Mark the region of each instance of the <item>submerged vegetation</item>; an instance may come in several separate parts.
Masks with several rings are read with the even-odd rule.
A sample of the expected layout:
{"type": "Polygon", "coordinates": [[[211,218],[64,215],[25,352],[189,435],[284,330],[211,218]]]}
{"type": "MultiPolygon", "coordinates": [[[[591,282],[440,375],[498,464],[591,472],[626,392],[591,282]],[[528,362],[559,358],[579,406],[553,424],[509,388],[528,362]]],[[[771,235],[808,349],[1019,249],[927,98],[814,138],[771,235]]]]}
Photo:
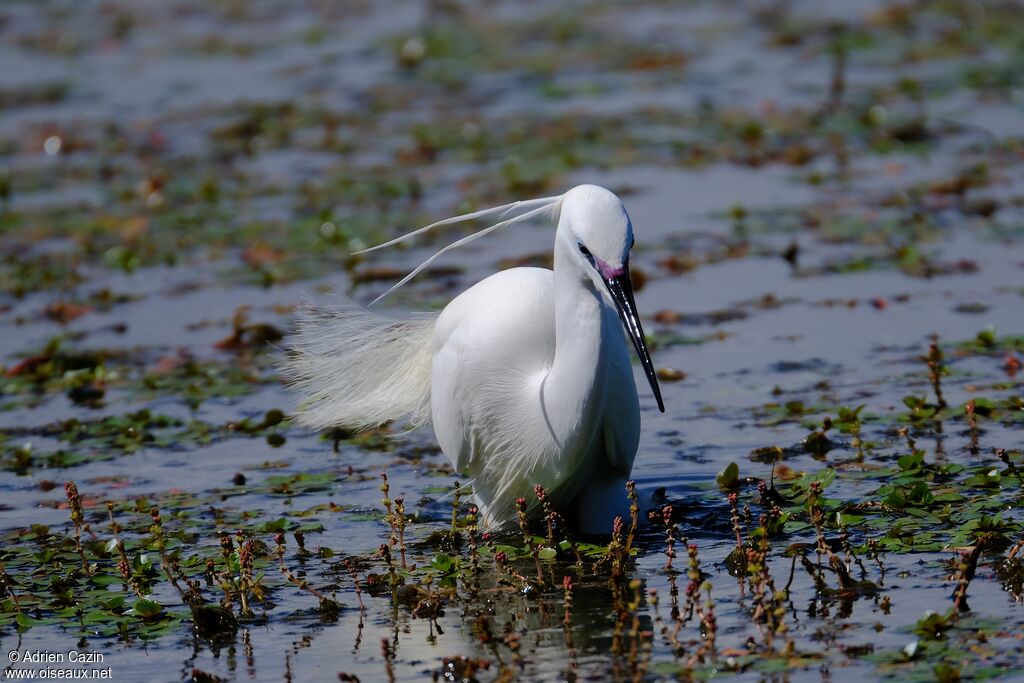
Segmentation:
{"type": "MultiPolygon", "coordinates": [[[[108,2],[96,14],[46,3],[0,8],[0,37],[19,67],[0,75],[0,586],[0,640],[11,649],[88,648],[105,652],[114,675],[201,681],[238,680],[841,680],[851,676],[899,681],[994,680],[1024,670],[1024,388],[1021,86],[1023,25],[1014,2],[741,5],[588,2],[574,7],[446,2],[396,8],[373,4],[147,2],[108,2]],[[369,260],[351,252],[438,217],[563,189],[579,182],[601,182],[625,198],[638,236],[632,271],[669,413],[644,410],[644,433],[627,497],[632,513],[600,537],[574,534],[538,488],[511,529],[482,529],[469,494],[425,431],[309,434],[295,426],[273,362],[301,297],[341,291],[365,303],[420,262],[420,244],[369,260]],[[102,53],[102,74],[71,67],[102,53]]],[[[521,226],[429,270],[393,298],[404,309],[436,309],[467,285],[501,267],[550,264],[550,235],[521,226]]]]}

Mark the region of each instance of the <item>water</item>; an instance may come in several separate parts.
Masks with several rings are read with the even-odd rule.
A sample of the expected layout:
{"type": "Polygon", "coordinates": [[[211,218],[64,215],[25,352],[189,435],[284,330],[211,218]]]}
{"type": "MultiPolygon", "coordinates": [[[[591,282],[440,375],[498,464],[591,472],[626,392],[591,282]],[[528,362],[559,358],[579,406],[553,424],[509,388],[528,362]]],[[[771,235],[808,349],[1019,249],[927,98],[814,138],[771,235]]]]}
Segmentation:
{"type": "MultiPolygon", "coordinates": [[[[951,513],[937,504],[869,511],[900,473],[874,474],[909,452],[903,425],[930,465],[1004,468],[994,449],[1019,449],[1022,419],[1008,406],[972,431],[961,407],[969,400],[1021,397],[1020,376],[1007,370],[1021,348],[962,346],[990,327],[998,338],[1023,334],[1020,140],[1019,23],[1009,9],[939,7],[908,13],[885,3],[758,5],[644,3],[628,11],[601,3],[497,5],[458,9],[431,3],[268,3],[107,3],[101,12],[55,1],[2,7],[0,177],[10,179],[0,218],[0,360],[6,372],[0,414],[3,563],[34,618],[56,613],[51,579],[72,571],[78,557],[65,546],[58,563],[37,560],[15,530],[42,523],[63,536],[73,533],[61,482],[77,482],[93,532],[108,541],[105,500],[115,500],[133,558],[151,522],[131,501],[154,499],[181,552],[219,560],[218,534],[241,530],[274,548],[275,519],[306,531],[307,557],[287,537],[288,570],[345,606],[336,619],[320,619],[316,597],[283,580],[273,553],[259,560],[271,594],[230,638],[201,638],[169,582],[158,574],[151,595],[173,618],[149,637],[130,613],[130,636],[96,635],[114,616],[82,634],[74,614],[17,633],[10,599],[1,604],[0,649],[99,649],[117,680],[205,680],[192,669],[229,680],[328,680],[343,671],[367,681],[387,678],[381,639],[391,643],[395,680],[431,679],[454,656],[486,659],[479,679],[670,679],[693,664],[693,676],[759,680],[932,679],[954,665],[963,677],[1021,679],[1023,613],[995,573],[1007,547],[1021,538],[1020,490],[1010,473],[997,486],[967,484],[967,474],[927,475],[928,490],[964,495],[951,513]],[[246,431],[230,425],[294,407],[263,348],[224,349],[238,307],[249,306],[246,321],[287,331],[294,304],[343,292],[366,304],[389,282],[352,283],[373,268],[409,269],[438,247],[438,241],[350,261],[357,247],[466,208],[550,193],[584,182],[601,183],[624,196],[638,237],[632,266],[647,278],[636,294],[658,367],[683,370],[683,381],[662,383],[666,413],[641,389],[644,428],[633,474],[642,497],[664,497],[677,506],[681,534],[696,542],[715,602],[717,659],[690,662],[702,641],[694,621],[679,631],[688,653],[676,659],[655,618],[671,622],[662,528],[644,530],[628,573],[642,598],[625,623],[626,654],[614,655],[615,617],[603,579],[576,578],[571,649],[562,626],[564,562],[554,566],[545,591],[497,587],[490,557],[476,593],[461,583],[434,622],[364,590],[362,611],[343,559],[355,561],[360,579],[387,571],[374,554],[391,533],[381,516],[380,471],[417,519],[408,529],[413,560],[423,566],[445,550],[420,542],[448,525],[455,476],[427,430],[366,442],[332,443],[287,424],[246,431]],[[825,495],[847,515],[869,510],[847,527],[874,589],[840,597],[823,590],[797,565],[783,616],[796,653],[789,659],[764,655],[764,633],[752,623],[753,597],[725,567],[736,540],[716,474],[735,461],[743,478],[770,479],[772,465],[750,459],[751,450],[785,448],[776,483],[836,470],[825,495]],[[928,610],[943,614],[953,605],[949,539],[983,510],[993,500],[1005,524],[983,554],[968,593],[970,608],[942,639],[912,631],[928,610]],[[923,356],[934,333],[945,353],[944,397],[955,412],[908,423],[905,396],[936,401],[923,356]],[[824,418],[863,404],[863,459],[849,434],[828,433],[836,447],[816,457],[796,447],[824,418]],[[131,446],[137,430],[62,439],[72,418],[92,423],[146,409],[171,421],[135,420],[156,439],[131,446]],[[44,365],[34,384],[17,364],[41,353],[55,335],[67,354],[102,354],[102,372],[44,365]],[[916,529],[910,552],[881,552],[882,574],[863,547],[892,537],[899,524],[916,529]],[[835,40],[848,47],[840,105],[827,108],[835,40]],[[76,402],[67,392],[81,384],[103,395],[76,402]],[[19,465],[16,450],[31,442],[31,465],[19,465]],[[501,642],[504,631],[520,635],[518,651],[501,642]],[[926,135],[904,126],[921,114],[926,135]]],[[[380,307],[388,315],[435,308],[510,260],[551,253],[551,225],[501,231],[452,255],[380,307]]],[[[774,539],[769,567],[779,588],[790,576],[789,544],[816,542],[806,525],[774,539]]],[[[80,575],[73,592],[87,611],[105,609],[80,575]]],[[[742,488],[739,505],[752,507],[752,531],[762,510],[753,482],[742,488]]],[[[680,543],[675,563],[685,590],[686,551],[680,543]]],[[[111,560],[96,558],[116,579],[108,592],[124,590],[111,560]]]]}

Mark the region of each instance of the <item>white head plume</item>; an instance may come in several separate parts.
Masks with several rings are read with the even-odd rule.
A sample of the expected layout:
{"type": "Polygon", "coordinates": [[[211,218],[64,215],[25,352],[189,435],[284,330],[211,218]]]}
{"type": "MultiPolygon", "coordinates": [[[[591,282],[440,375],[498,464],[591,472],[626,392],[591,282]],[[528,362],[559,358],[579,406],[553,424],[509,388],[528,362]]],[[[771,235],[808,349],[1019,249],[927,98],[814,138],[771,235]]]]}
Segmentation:
{"type": "Polygon", "coordinates": [[[498,214],[499,222],[452,242],[429,257],[402,279],[372,301],[370,305],[375,303],[406,283],[426,268],[438,257],[455,248],[471,242],[502,227],[522,222],[546,213],[553,213],[557,211],[565,194],[549,197],[519,201],[470,213],[444,219],[405,234],[386,242],[354,253],[358,255],[388,247],[424,233],[434,228],[498,214]],[[508,219],[503,217],[518,210],[523,212],[508,219]]]}

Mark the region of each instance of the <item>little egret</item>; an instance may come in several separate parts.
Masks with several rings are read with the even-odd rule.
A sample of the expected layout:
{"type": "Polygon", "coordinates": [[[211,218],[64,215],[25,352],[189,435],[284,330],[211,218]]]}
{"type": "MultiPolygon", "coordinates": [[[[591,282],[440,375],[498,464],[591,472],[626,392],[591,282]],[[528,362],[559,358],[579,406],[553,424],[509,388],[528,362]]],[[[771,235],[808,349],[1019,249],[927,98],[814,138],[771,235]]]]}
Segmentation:
{"type": "Polygon", "coordinates": [[[379,316],[348,301],[330,311],[309,306],[300,311],[293,351],[283,362],[286,377],[304,402],[298,419],[312,428],[365,429],[403,418],[418,426],[431,421],[440,447],[460,474],[470,477],[485,527],[498,527],[516,519],[516,498],[534,501],[534,485],[544,486],[552,503],[585,532],[608,532],[613,518],[629,511],[623,488],[632,468],[640,435],[640,405],[623,330],[630,336],[661,412],[665,409],[633,296],[628,259],[634,241],[631,221],[621,201],[611,190],[583,184],[559,196],[520,202],[444,220],[378,246],[384,247],[440,225],[498,214],[499,222],[448,245],[394,286],[401,286],[441,254],[503,226],[546,214],[557,217],[553,270],[521,266],[493,274],[453,299],[440,314],[400,320],[379,316]]]}

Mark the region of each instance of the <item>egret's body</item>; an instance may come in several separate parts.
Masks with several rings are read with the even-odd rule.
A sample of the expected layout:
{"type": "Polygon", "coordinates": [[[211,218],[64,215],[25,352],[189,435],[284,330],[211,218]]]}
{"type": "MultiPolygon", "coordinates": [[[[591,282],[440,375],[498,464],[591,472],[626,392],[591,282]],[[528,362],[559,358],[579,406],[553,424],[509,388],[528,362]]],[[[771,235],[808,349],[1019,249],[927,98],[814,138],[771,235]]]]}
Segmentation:
{"type": "Polygon", "coordinates": [[[353,309],[335,318],[311,317],[300,327],[298,353],[289,365],[300,389],[306,389],[311,405],[304,418],[312,426],[367,426],[404,415],[423,417],[428,408],[439,445],[458,471],[471,479],[485,524],[493,527],[515,519],[515,500],[520,496],[534,502],[533,487],[545,487],[554,505],[588,531],[608,531],[612,518],[627,509],[622,487],[632,468],[640,433],[640,410],[623,325],[631,335],[661,407],[661,402],[629,287],[628,256],[633,240],[629,218],[616,195],[596,186],[580,186],[558,199],[560,210],[554,250],[554,269],[514,268],[492,275],[455,298],[435,319],[398,322],[353,309]]]}
{"type": "Polygon", "coordinates": [[[493,275],[456,298],[439,317],[433,336],[432,417],[437,440],[458,471],[472,478],[485,519],[490,522],[514,518],[514,500],[521,496],[532,501],[534,484],[546,488],[558,508],[565,509],[580,496],[575,517],[590,522],[601,505],[593,485],[613,485],[616,502],[625,500],[621,483],[630,473],[639,438],[639,405],[626,344],[617,313],[591,285],[563,275],[557,264],[555,272],[538,268],[515,268],[493,275]]]}

